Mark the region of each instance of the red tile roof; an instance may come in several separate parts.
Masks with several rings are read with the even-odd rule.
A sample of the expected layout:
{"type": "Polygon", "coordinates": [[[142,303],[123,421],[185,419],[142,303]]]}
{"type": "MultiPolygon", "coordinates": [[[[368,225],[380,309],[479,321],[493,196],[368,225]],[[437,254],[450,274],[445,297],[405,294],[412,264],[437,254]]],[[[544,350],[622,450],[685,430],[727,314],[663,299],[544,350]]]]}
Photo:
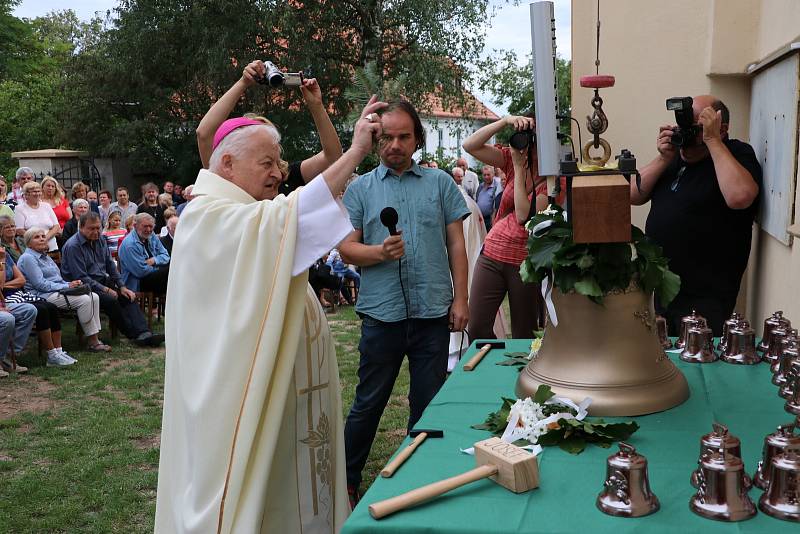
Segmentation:
{"type": "Polygon", "coordinates": [[[475,120],[481,120],[494,121],[499,119],[499,116],[493,112],[471,93],[465,91],[464,96],[465,104],[463,108],[457,106],[444,109],[441,98],[432,94],[428,96],[428,107],[431,111],[424,114],[440,118],[460,118],[464,117],[475,120]]]}

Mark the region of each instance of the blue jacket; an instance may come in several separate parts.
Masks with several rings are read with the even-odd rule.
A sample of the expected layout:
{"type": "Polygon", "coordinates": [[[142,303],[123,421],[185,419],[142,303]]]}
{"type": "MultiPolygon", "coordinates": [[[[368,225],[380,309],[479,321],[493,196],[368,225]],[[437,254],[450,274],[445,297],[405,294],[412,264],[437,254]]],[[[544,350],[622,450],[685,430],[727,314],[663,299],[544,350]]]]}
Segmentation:
{"type": "Polygon", "coordinates": [[[133,291],[139,291],[139,280],[158,270],[156,266],[169,264],[170,256],[158,237],[154,232],[147,241],[156,263],[151,266],[146,263],[148,255],[144,245],[134,229],[125,238],[120,245],[118,253],[120,263],[122,283],[133,291]]]}

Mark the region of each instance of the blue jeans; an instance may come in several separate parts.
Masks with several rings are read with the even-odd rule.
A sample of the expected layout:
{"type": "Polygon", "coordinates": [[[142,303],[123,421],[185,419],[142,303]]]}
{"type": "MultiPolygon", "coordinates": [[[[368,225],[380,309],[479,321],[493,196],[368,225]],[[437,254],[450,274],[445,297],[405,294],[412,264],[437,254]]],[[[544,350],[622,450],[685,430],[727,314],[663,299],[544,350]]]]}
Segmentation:
{"type": "Polygon", "coordinates": [[[368,316],[363,316],[361,337],[359,345],[360,361],[358,373],[359,379],[353,403],[344,427],[348,485],[359,486],[361,479],[361,472],[366,462],[382,414],[390,396],[404,357],[409,356],[410,385],[408,396],[410,411],[407,429],[412,429],[429,403],[445,381],[447,364],[449,341],[448,316],[432,319],[412,319],[389,323],[379,321],[368,316]]]}
{"type": "Polygon", "coordinates": [[[0,359],[5,358],[9,345],[13,338],[14,350],[19,355],[24,349],[37,315],[37,310],[32,304],[26,303],[8,304],[8,311],[0,311],[0,359]]]}

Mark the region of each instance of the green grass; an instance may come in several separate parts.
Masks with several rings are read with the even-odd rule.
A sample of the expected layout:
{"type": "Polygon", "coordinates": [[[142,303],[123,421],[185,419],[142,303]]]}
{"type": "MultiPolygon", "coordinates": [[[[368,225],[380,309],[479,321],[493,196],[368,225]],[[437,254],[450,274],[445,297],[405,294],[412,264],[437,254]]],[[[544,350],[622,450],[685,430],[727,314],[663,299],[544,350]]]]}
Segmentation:
{"type": "MultiPolygon", "coordinates": [[[[141,349],[123,340],[114,340],[112,353],[102,356],[75,350],[74,320],[64,321],[64,346],[80,363],[64,369],[36,366],[36,343],[33,337],[19,362],[32,367],[27,374],[0,379],[0,533],[126,533],[153,532],[164,365],[164,350],[141,349]],[[9,414],[9,406],[22,408],[9,414]]],[[[408,370],[404,364],[382,420],[364,472],[363,490],[369,486],[404,438],[408,412],[408,370]]],[[[336,344],[342,388],[343,418],[349,410],[357,381],[360,322],[350,306],[328,316],[336,344]]]]}

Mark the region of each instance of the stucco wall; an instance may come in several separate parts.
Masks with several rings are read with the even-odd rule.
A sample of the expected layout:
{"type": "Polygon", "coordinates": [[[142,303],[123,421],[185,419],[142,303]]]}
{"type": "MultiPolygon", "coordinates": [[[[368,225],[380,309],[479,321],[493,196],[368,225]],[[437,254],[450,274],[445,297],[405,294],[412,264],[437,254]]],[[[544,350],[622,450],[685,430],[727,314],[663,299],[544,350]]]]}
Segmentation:
{"type": "MultiPolygon", "coordinates": [[[[672,0],[668,2],[633,0],[604,0],[601,5],[600,73],[616,75],[616,86],[601,92],[610,127],[603,137],[609,141],[615,154],[623,147],[634,151],[640,168],[656,155],[655,141],[659,125],[674,122],[673,115],[665,110],[665,98],[710,93],[722,98],[731,110],[731,136],[748,141],[750,96],[750,78],[744,74],[748,65],[757,62],[783,46],[800,39],[800,3],[796,0],[672,0]]],[[[784,245],[756,227],[754,231],[753,249],[739,304],[760,332],[762,319],[776,309],[783,309],[789,318],[800,324],[800,245],[784,245]]],[[[572,91],[573,115],[583,124],[590,111],[591,90],[579,87],[580,76],[594,73],[596,22],[596,3],[583,0],[572,0],[572,91]]],[[[643,227],[649,206],[633,207],[633,223],[643,227]]],[[[795,203],[794,221],[800,222],[800,197],[799,193],[795,203]]]]}

